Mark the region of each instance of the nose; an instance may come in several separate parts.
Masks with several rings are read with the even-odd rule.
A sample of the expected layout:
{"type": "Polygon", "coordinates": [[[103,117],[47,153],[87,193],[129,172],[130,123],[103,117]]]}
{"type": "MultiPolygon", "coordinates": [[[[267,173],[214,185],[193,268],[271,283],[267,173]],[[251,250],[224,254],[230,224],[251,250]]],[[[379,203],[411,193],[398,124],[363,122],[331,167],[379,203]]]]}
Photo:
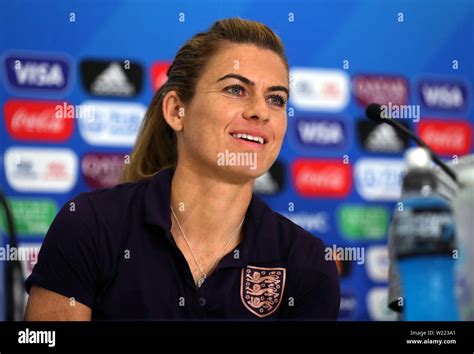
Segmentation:
{"type": "Polygon", "coordinates": [[[243,113],[243,118],[248,119],[268,121],[270,117],[268,108],[265,99],[255,97],[249,102],[245,109],[243,113]]]}

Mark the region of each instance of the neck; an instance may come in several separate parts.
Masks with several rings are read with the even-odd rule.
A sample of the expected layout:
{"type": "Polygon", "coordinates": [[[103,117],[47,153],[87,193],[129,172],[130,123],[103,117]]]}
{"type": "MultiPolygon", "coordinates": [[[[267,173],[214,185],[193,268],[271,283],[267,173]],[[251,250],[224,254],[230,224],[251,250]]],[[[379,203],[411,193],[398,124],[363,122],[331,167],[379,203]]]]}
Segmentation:
{"type": "MultiPolygon", "coordinates": [[[[236,232],[244,217],[252,197],[253,185],[253,179],[239,184],[226,182],[209,173],[178,164],[175,170],[171,185],[171,205],[189,241],[193,243],[208,244],[215,244],[219,245],[230,237],[236,232]]],[[[176,220],[172,220],[173,226],[176,220]]]]}

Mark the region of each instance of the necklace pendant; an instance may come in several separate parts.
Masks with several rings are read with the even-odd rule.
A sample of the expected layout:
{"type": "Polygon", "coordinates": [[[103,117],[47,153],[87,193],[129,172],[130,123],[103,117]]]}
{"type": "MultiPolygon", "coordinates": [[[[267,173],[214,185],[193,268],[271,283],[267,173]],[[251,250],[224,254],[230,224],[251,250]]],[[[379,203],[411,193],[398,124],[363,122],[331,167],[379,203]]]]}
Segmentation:
{"type": "Polygon", "coordinates": [[[198,279],[197,284],[198,288],[200,288],[206,279],[206,276],[204,275],[198,279]]]}

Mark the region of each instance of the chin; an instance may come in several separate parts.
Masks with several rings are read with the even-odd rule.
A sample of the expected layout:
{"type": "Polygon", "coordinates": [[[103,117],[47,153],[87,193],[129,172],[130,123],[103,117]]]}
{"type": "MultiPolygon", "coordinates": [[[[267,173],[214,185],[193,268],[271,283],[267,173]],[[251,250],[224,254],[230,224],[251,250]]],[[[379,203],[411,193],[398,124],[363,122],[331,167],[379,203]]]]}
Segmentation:
{"type": "Polygon", "coordinates": [[[224,178],[231,183],[236,183],[240,184],[244,183],[253,182],[257,178],[263,175],[268,169],[265,169],[257,165],[257,166],[241,166],[223,166],[219,168],[224,178]]]}

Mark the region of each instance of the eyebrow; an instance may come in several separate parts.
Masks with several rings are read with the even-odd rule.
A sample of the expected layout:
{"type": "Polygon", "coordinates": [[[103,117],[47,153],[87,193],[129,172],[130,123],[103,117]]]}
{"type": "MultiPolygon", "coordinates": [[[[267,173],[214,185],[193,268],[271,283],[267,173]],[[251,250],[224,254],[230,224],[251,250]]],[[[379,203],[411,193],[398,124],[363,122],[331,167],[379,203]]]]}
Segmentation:
{"type": "MultiPolygon", "coordinates": [[[[217,82],[230,78],[234,78],[239,80],[249,85],[255,85],[255,83],[249,79],[243,76],[238,74],[234,74],[230,73],[223,76],[216,81],[217,82]]],[[[274,91],[282,91],[286,92],[286,93],[289,98],[289,90],[284,86],[277,85],[275,86],[271,86],[267,88],[267,92],[274,91]]]]}

